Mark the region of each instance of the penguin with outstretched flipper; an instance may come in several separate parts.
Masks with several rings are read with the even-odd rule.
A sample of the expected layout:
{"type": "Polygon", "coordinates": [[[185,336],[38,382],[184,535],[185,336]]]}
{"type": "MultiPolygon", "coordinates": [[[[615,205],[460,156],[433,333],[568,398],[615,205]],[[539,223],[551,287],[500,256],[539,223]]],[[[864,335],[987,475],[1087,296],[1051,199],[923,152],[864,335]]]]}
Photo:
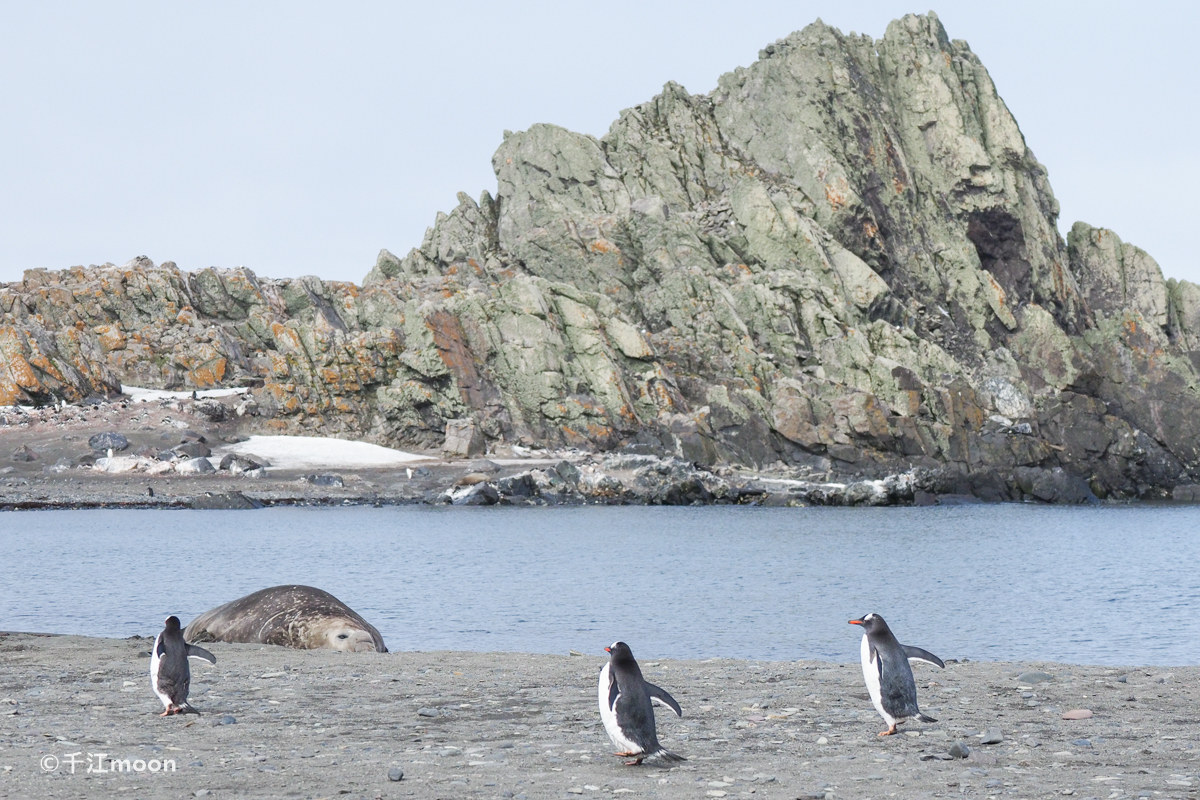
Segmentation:
{"type": "Polygon", "coordinates": [[[682,717],[682,711],[678,703],[664,690],[644,680],[640,669],[628,645],[619,641],[604,649],[610,654],[610,661],[601,670],[598,688],[598,702],[603,723],[611,741],[619,750],[615,755],[631,758],[625,765],[639,765],[645,758],[660,759],[666,762],[686,761],[684,757],[670,751],[660,745],[657,737],[653,704],[658,703],[671,709],[677,716],[682,717]]]}
{"type": "Polygon", "coordinates": [[[199,658],[215,664],[215,656],[203,648],[187,643],[184,639],[180,621],[175,615],[166,618],[164,630],[157,635],[152,651],[150,672],[152,689],[164,704],[165,710],[160,716],[199,712],[188,703],[191,676],[188,658],[199,658]]]}
{"type": "Polygon", "coordinates": [[[937,720],[922,714],[918,708],[916,686],[909,661],[923,661],[944,669],[945,663],[934,654],[920,648],[900,644],[882,617],[872,612],[848,623],[863,626],[864,633],[861,644],[861,661],[864,679],[874,706],[889,727],[880,736],[896,734],[896,725],[909,718],[914,718],[931,724],[937,720]]]}

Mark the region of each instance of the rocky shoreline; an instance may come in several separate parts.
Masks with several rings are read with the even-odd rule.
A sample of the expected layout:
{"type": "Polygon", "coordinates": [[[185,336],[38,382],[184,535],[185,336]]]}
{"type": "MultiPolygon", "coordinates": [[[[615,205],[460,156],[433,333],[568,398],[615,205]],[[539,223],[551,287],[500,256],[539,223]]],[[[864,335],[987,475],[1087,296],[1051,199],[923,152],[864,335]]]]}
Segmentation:
{"type": "Polygon", "coordinates": [[[1082,666],[1056,663],[950,662],[945,670],[916,668],[922,708],[940,722],[909,725],[905,735],[877,738],[883,726],[867,698],[858,665],[814,661],[656,660],[648,644],[633,643],[649,679],[669,689],[684,708],[684,717],[657,715],[662,742],[690,759],[674,768],[620,766],[600,725],[594,684],[604,655],[445,652],[339,653],[214,643],[217,665],[194,664],[192,699],[202,715],[158,718],[161,706],[148,688],[148,637],[123,640],[0,633],[0,797],[169,797],[546,798],[618,796],[666,798],[928,798],[955,795],[1042,798],[1194,798],[1200,778],[1195,687],[1200,668],[1082,666]],[[144,769],[88,774],[87,758],[100,754],[144,769]],[[1063,719],[1071,711],[1090,711],[1088,719],[1063,719]]]}
{"type": "MultiPolygon", "coordinates": [[[[232,447],[247,439],[238,408],[247,401],[241,394],[220,398],[173,397],[142,402],[97,400],[87,405],[0,409],[0,446],[11,449],[11,462],[0,470],[0,510],[91,508],[161,508],[246,509],[277,505],[445,504],[462,505],[714,505],[735,504],[781,506],[947,505],[989,501],[1099,503],[1085,481],[1061,469],[1019,467],[1006,474],[999,470],[968,472],[939,465],[871,479],[841,474],[826,460],[823,471],[778,463],[759,470],[712,465],[636,452],[601,453],[509,447],[469,457],[444,450],[411,454],[414,460],[398,465],[278,467],[265,458],[232,447]]],[[[1171,499],[1182,502],[1200,501],[1200,486],[1178,485],[1171,499]]]]}

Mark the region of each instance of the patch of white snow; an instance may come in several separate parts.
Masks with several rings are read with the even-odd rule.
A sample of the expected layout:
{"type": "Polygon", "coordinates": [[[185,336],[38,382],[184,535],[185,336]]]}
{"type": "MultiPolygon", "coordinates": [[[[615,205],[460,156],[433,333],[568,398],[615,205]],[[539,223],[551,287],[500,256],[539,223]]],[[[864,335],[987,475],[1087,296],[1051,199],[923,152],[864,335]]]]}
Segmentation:
{"type": "MultiPolygon", "coordinates": [[[[121,385],[121,394],[127,396],[134,402],[146,402],[167,399],[191,399],[193,391],[174,391],[158,390],[126,385],[121,385]]],[[[229,397],[247,393],[249,389],[242,387],[205,390],[196,390],[195,395],[199,399],[229,397]]]]}
{"type": "Polygon", "coordinates": [[[246,441],[221,447],[214,450],[214,459],[230,452],[258,456],[268,459],[274,469],[305,469],[323,467],[358,469],[398,466],[432,458],[363,442],[323,437],[286,436],[252,436],[246,441]]]}

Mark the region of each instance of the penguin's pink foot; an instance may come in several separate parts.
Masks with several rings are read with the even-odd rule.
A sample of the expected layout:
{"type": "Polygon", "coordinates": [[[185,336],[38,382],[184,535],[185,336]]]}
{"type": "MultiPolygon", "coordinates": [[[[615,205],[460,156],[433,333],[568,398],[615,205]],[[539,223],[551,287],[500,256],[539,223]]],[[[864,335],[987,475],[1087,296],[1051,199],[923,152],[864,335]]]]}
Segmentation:
{"type": "Polygon", "coordinates": [[[641,765],[643,760],[644,759],[639,757],[633,760],[626,761],[623,763],[627,766],[641,765]]]}
{"type": "Polygon", "coordinates": [[[895,724],[893,724],[885,731],[878,734],[879,737],[883,737],[899,733],[897,732],[895,724]]]}

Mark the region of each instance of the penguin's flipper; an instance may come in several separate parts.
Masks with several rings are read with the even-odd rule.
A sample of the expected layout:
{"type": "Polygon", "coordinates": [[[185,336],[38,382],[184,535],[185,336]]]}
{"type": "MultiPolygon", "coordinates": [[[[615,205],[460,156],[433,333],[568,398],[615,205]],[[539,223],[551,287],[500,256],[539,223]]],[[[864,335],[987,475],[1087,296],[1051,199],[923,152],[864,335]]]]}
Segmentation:
{"type": "Polygon", "coordinates": [[[163,640],[163,636],[160,634],[155,643],[155,653],[160,658],[166,654],[166,648],[163,640]]]}
{"type": "Polygon", "coordinates": [[[935,723],[939,720],[929,717],[922,713],[917,713],[916,718],[920,721],[926,723],[935,723]]]}
{"type": "Polygon", "coordinates": [[[608,708],[611,710],[615,709],[615,706],[620,695],[619,687],[615,677],[610,674],[610,678],[608,696],[608,708]]]}
{"type": "Polygon", "coordinates": [[[205,649],[192,644],[187,644],[187,654],[189,658],[195,658],[204,660],[214,665],[216,664],[216,659],[214,655],[205,649]]]}
{"type": "Polygon", "coordinates": [[[922,661],[941,668],[945,667],[944,662],[937,656],[921,648],[912,646],[902,645],[905,654],[909,661],[922,661]]]}
{"type": "Polygon", "coordinates": [[[678,717],[682,717],[682,712],[681,708],[671,695],[661,688],[646,681],[646,688],[652,702],[656,702],[671,709],[678,717]]]}

